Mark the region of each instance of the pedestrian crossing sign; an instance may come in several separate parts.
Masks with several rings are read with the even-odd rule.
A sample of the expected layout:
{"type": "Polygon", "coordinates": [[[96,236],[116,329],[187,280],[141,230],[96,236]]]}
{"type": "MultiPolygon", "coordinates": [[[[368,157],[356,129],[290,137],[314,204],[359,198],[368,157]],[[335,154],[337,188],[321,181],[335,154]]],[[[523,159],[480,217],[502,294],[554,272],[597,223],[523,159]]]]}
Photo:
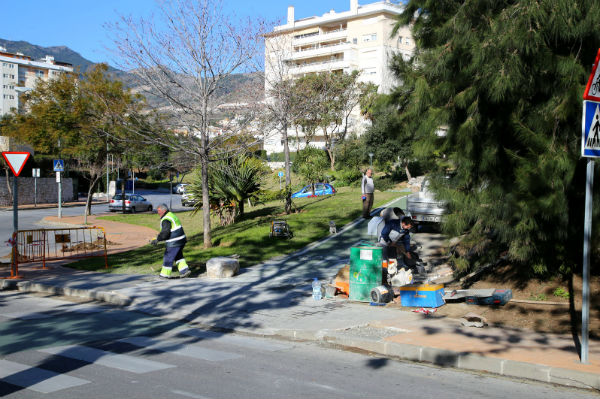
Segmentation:
{"type": "Polygon", "coordinates": [[[584,101],[583,104],[582,133],[582,157],[600,157],[600,103],[592,101],[584,101]]]}
{"type": "Polygon", "coordinates": [[[61,159],[55,159],[57,160],[53,160],[54,170],[56,172],[64,172],[64,161],[61,159]]]}

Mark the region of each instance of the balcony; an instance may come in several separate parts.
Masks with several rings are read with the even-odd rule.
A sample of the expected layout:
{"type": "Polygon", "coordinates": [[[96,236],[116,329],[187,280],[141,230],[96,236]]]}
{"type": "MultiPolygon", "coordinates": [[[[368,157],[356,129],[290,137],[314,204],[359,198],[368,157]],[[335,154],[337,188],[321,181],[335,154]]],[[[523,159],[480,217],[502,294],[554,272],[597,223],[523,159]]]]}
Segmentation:
{"type": "Polygon", "coordinates": [[[327,71],[340,70],[344,70],[350,68],[351,66],[350,62],[345,60],[331,60],[329,61],[319,61],[305,64],[297,66],[290,67],[289,71],[292,75],[308,73],[327,71]]]}
{"type": "Polygon", "coordinates": [[[340,29],[335,31],[330,31],[326,33],[310,36],[292,40],[292,45],[297,46],[315,43],[318,43],[324,41],[329,41],[339,39],[343,39],[347,37],[347,29],[340,29]]]}
{"type": "Polygon", "coordinates": [[[306,59],[317,57],[328,56],[333,55],[331,54],[341,53],[351,49],[353,45],[348,42],[340,43],[328,45],[318,45],[318,48],[303,50],[294,52],[287,57],[286,61],[306,59]]]}

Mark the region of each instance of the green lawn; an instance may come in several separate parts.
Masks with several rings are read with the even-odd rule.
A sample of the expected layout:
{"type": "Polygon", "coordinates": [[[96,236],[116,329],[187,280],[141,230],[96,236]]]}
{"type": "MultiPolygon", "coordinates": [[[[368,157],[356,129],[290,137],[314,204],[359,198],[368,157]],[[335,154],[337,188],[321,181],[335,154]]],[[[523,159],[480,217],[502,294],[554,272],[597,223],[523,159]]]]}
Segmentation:
{"type": "MultiPolygon", "coordinates": [[[[334,220],[339,229],[343,226],[361,215],[360,188],[341,188],[335,196],[294,200],[296,212],[286,216],[283,210],[283,202],[277,201],[254,207],[247,207],[245,216],[235,224],[223,227],[219,226],[216,219],[212,220],[212,238],[213,248],[203,249],[203,230],[201,213],[192,216],[191,212],[183,212],[178,214],[186,232],[188,239],[184,252],[187,261],[195,274],[202,273],[205,269],[205,262],[212,257],[239,254],[240,267],[248,267],[274,257],[291,253],[329,234],[329,221],[334,220]],[[295,235],[292,239],[276,238],[269,238],[270,224],[274,219],[287,221],[295,235]]],[[[144,274],[157,273],[162,263],[163,246],[153,247],[148,245],[136,250],[109,256],[110,272],[144,274]]],[[[146,226],[158,230],[157,214],[127,214],[101,217],[104,219],[146,226]]],[[[70,265],[75,268],[88,270],[105,271],[103,259],[96,258],[79,261],[70,265]]],[[[380,206],[401,195],[397,192],[376,192],[375,197],[375,207],[380,206]]]]}

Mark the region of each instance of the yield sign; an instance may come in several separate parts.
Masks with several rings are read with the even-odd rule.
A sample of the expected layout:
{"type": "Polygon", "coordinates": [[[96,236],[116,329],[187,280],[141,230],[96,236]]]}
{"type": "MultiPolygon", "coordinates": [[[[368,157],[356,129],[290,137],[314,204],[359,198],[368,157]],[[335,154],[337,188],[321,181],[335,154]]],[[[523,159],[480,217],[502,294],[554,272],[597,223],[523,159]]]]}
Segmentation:
{"type": "Polygon", "coordinates": [[[15,176],[18,177],[30,155],[30,153],[26,152],[2,152],[2,155],[6,161],[15,176]]]}
{"type": "Polygon", "coordinates": [[[592,71],[587,83],[583,98],[585,100],[589,100],[593,101],[600,102],[600,69],[598,66],[600,59],[600,49],[599,49],[593,66],[592,71]]]}

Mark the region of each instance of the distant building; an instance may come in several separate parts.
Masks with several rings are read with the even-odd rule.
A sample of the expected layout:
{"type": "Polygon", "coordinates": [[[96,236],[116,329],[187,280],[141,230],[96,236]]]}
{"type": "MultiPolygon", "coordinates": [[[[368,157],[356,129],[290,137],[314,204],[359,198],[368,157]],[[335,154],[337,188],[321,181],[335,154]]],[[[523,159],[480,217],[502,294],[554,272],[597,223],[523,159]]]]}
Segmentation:
{"type": "Polygon", "coordinates": [[[13,110],[22,111],[20,101],[20,94],[25,92],[34,88],[38,78],[46,81],[56,77],[63,73],[73,72],[73,67],[71,64],[55,61],[53,57],[48,55],[44,58],[40,60],[34,60],[30,57],[18,52],[14,54],[7,52],[6,48],[0,46],[0,116],[9,113],[13,110]]]}
{"type": "MultiPolygon", "coordinates": [[[[415,46],[409,27],[402,27],[393,38],[391,33],[397,21],[397,17],[403,10],[403,6],[387,1],[383,1],[359,6],[358,0],[350,0],[350,10],[337,13],[333,10],[321,16],[315,16],[295,21],[294,6],[288,7],[287,23],[276,27],[265,37],[265,86],[268,100],[268,90],[274,83],[284,78],[300,77],[308,73],[331,72],[345,72],[360,71],[359,80],[363,82],[371,82],[379,86],[379,93],[389,93],[397,82],[389,67],[390,61],[394,54],[401,54],[405,59],[412,56],[415,46]]],[[[265,140],[264,146],[268,153],[282,151],[281,137],[272,137],[265,140]]],[[[353,116],[359,134],[362,124],[357,110],[353,116]]],[[[315,137],[315,145],[319,146],[318,142],[324,140],[315,137]]],[[[290,137],[294,137],[296,133],[295,129],[290,131],[290,137]]]]}

